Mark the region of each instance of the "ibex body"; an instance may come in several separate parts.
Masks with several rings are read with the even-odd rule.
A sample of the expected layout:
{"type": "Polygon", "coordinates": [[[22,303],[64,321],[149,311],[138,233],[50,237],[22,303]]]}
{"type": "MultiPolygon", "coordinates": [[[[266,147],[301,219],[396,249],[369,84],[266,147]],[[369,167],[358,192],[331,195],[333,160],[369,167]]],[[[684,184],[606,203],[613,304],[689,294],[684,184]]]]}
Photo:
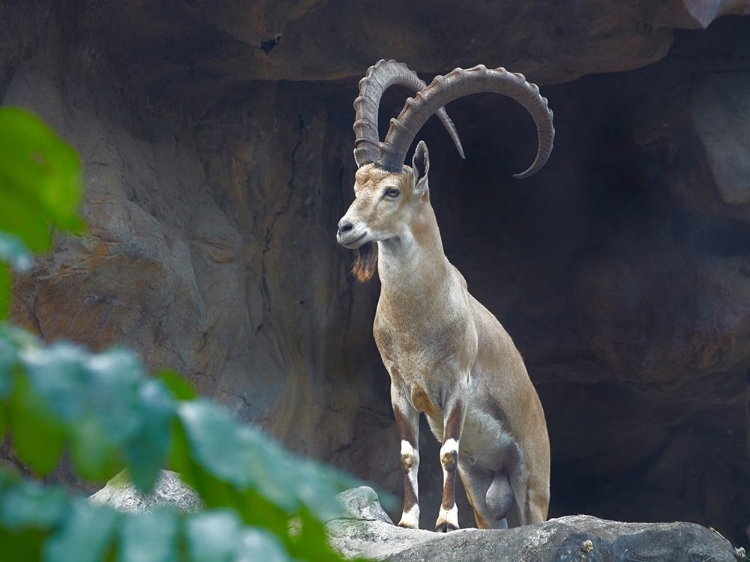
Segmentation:
{"type": "MultiPolygon", "coordinates": [[[[354,187],[356,199],[339,223],[338,241],[346,247],[359,250],[354,272],[362,281],[373,274],[376,262],[382,286],[373,330],[381,356],[390,375],[392,404],[401,439],[401,454],[405,495],[401,526],[415,528],[420,526],[417,477],[419,463],[418,440],[419,414],[424,413],[435,436],[441,441],[440,459],[444,477],[443,497],[435,529],[443,531],[459,528],[455,497],[456,474],[461,476],[479,528],[507,527],[506,517],[514,507],[521,525],[546,520],[549,501],[549,443],[543,409],[517,349],[499,321],[469,293],[464,278],[445,256],[435,215],[431,206],[428,180],[429,154],[424,142],[419,143],[410,168],[402,163],[416,132],[431,114],[456,97],[479,91],[498,91],[512,96],[528,108],[537,123],[540,150],[535,162],[523,177],[535,172],[548,158],[554,132],[545,99],[522,76],[480,67],[466,71],[459,69],[425,87],[415,74],[399,63],[380,61],[360,84],[355,127],[358,136],[355,154],[359,167],[354,187]],[[407,85],[418,92],[393,123],[384,143],[377,142],[377,107],[383,91],[392,84],[407,85]]],[[[461,152],[457,134],[443,109],[439,114],[461,152]]]]}

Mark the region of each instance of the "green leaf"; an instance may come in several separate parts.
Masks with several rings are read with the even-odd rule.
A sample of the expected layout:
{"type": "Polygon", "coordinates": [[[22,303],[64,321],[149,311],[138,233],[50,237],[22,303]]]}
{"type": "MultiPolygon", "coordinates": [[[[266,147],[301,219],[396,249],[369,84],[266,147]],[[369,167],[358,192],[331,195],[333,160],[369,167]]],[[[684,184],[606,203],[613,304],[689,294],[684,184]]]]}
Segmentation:
{"type": "Polygon", "coordinates": [[[178,521],[175,513],[167,510],[128,516],[123,522],[119,547],[119,562],[174,562],[177,558],[176,552],[178,533],[178,521]]]}
{"type": "Polygon", "coordinates": [[[173,418],[170,426],[171,444],[169,458],[168,468],[179,474],[182,481],[189,485],[195,481],[195,477],[192,473],[193,463],[190,456],[190,447],[181,422],[178,418],[173,418]]]}
{"type": "Polygon", "coordinates": [[[70,451],[74,466],[79,475],[86,479],[93,481],[104,481],[116,471],[117,452],[98,419],[92,415],[87,415],[78,420],[69,427],[69,435],[71,440],[70,451]]]}
{"type": "MultiPolygon", "coordinates": [[[[355,481],[316,463],[296,458],[253,428],[238,426],[228,414],[203,399],[179,405],[178,411],[182,422],[190,453],[198,466],[192,465],[189,460],[183,459],[182,466],[173,468],[181,472],[200,493],[215,497],[205,497],[208,505],[227,505],[223,499],[223,490],[200,476],[203,469],[212,476],[232,483],[239,491],[249,486],[257,490],[259,494],[289,513],[295,512],[302,503],[321,517],[330,515],[339,509],[334,497],[345,485],[355,481]]],[[[248,512],[241,508],[246,521],[248,512]]],[[[240,499],[238,506],[246,505],[240,499]]]]}
{"type": "Polygon", "coordinates": [[[178,416],[182,423],[192,456],[207,472],[240,488],[245,487],[248,483],[248,468],[250,464],[250,451],[237,424],[228,413],[205,399],[199,399],[194,401],[181,403],[178,407],[178,416]]]}
{"type": "Polygon", "coordinates": [[[229,483],[212,475],[203,468],[200,464],[193,461],[190,472],[192,479],[190,484],[202,499],[204,505],[208,508],[224,508],[237,509],[238,505],[239,496],[236,489],[229,483]]]}
{"type": "Polygon", "coordinates": [[[295,472],[297,459],[274,442],[267,438],[258,429],[247,427],[241,434],[246,443],[246,447],[252,452],[247,469],[251,485],[263,496],[289,513],[296,511],[300,503],[296,489],[298,476],[295,472]]]}
{"type": "Polygon", "coordinates": [[[5,398],[9,393],[11,388],[12,374],[13,370],[17,363],[18,356],[16,346],[0,333],[0,398],[5,398]]]}
{"type": "Polygon", "coordinates": [[[4,192],[2,188],[2,162],[0,162],[0,228],[4,231],[19,237],[30,250],[36,252],[45,252],[51,247],[52,239],[48,217],[30,202],[18,197],[16,194],[4,192]]]}
{"type": "Polygon", "coordinates": [[[41,546],[50,530],[60,522],[69,504],[65,491],[59,488],[46,489],[37,482],[21,482],[18,474],[8,468],[0,467],[0,551],[2,560],[36,561],[41,559],[41,546]]]}
{"type": "Polygon", "coordinates": [[[288,533],[289,527],[290,512],[276,504],[264,495],[260,493],[255,489],[251,488],[246,490],[241,494],[237,503],[237,510],[246,525],[254,525],[261,526],[280,537],[286,537],[288,533]]]}
{"type": "Polygon", "coordinates": [[[0,443],[4,442],[5,432],[7,428],[7,416],[5,412],[5,407],[3,403],[4,402],[0,402],[0,443]]]}
{"type": "Polygon", "coordinates": [[[7,262],[17,271],[27,271],[33,266],[33,259],[23,242],[19,237],[4,232],[0,232],[0,260],[7,262]]]}
{"type": "Polygon", "coordinates": [[[85,363],[86,370],[90,377],[87,400],[89,406],[95,412],[105,431],[114,444],[123,444],[137,434],[142,428],[144,421],[144,414],[138,407],[138,389],[144,378],[144,368],[135,354],[128,350],[117,348],[90,357],[85,363]]]}
{"type": "Polygon", "coordinates": [[[224,507],[235,507],[238,500],[238,495],[236,490],[231,484],[212,475],[197,461],[193,458],[186,432],[180,419],[176,417],[172,423],[172,446],[170,452],[169,467],[180,475],[180,479],[200,496],[204,505],[209,508],[224,507]]]}
{"type": "Polygon", "coordinates": [[[16,376],[9,407],[12,441],[15,450],[21,461],[30,466],[37,474],[46,475],[55,467],[62,453],[65,437],[64,427],[44,399],[33,390],[28,379],[22,376],[16,376]]]}
{"type": "Polygon", "coordinates": [[[328,543],[324,524],[315,517],[312,513],[307,510],[302,510],[299,519],[301,524],[299,533],[290,544],[288,542],[289,553],[293,556],[309,560],[313,560],[322,562],[327,561],[337,561],[341,558],[332,551],[328,543]]]}
{"type": "Polygon", "coordinates": [[[68,422],[78,419],[83,415],[87,402],[87,397],[85,392],[86,374],[83,368],[83,364],[88,354],[80,348],[66,343],[56,343],[46,348],[36,347],[23,350],[20,355],[22,365],[28,376],[28,380],[35,393],[41,396],[58,417],[68,422]]]}
{"type": "Polygon", "coordinates": [[[13,469],[8,465],[4,465],[0,464],[0,493],[2,493],[5,488],[15,484],[20,480],[20,475],[13,469]]]}
{"type": "Polygon", "coordinates": [[[233,562],[235,546],[240,536],[241,524],[235,513],[229,510],[216,510],[191,516],[186,522],[185,527],[187,547],[190,560],[194,562],[233,562]]]}
{"type": "Polygon", "coordinates": [[[6,318],[8,314],[10,302],[11,290],[12,283],[10,269],[6,263],[0,263],[0,318],[6,318]]]}
{"type": "Polygon", "coordinates": [[[169,390],[174,398],[184,401],[190,401],[195,399],[198,397],[198,393],[188,381],[173,371],[162,371],[156,375],[156,378],[162,382],[169,390]]]}
{"type": "Polygon", "coordinates": [[[27,331],[8,322],[0,321],[0,339],[3,339],[9,342],[16,350],[13,352],[17,355],[18,350],[25,350],[31,348],[37,348],[41,346],[41,344],[38,339],[27,331]]]}
{"type": "Polygon", "coordinates": [[[166,465],[170,449],[170,429],[172,420],[175,415],[175,403],[167,390],[159,380],[148,380],[140,386],[138,393],[139,409],[143,413],[144,423],[140,431],[125,447],[125,452],[133,482],[143,493],[148,493],[158,478],[161,469],[166,465]]]}
{"type": "Polygon", "coordinates": [[[253,562],[257,561],[270,562],[289,562],[291,559],[278,539],[273,535],[260,529],[253,528],[247,529],[240,535],[239,547],[235,553],[235,562],[253,562]]]}
{"type": "Polygon", "coordinates": [[[41,556],[41,552],[43,544],[49,533],[39,530],[26,528],[15,532],[0,525],[0,544],[2,547],[2,558],[3,562],[8,561],[36,562],[42,560],[41,556]]]}
{"type": "Polygon", "coordinates": [[[253,452],[248,470],[252,485],[263,495],[289,512],[296,511],[303,504],[323,518],[337,516],[341,509],[335,498],[336,494],[346,488],[359,485],[354,479],[316,462],[293,455],[268,438],[255,428],[244,428],[243,435],[248,442],[248,448],[253,452]]]}
{"type": "Polygon", "coordinates": [[[39,483],[31,481],[23,481],[7,489],[0,497],[0,522],[4,528],[16,530],[26,527],[30,527],[42,529],[51,529],[60,523],[69,506],[69,502],[65,490],[60,487],[49,488],[39,483]]]}
{"type": "Polygon", "coordinates": [[[337,493],[348,487],[360,485],[351,478],[337,472],[314,461],[306,459],[298,459],[294,465],[294,469],[297,476],[294,481],[296,483],[295,492],[302,502],[318,519],[323,520],[339,516],[341,512],[341,508],[335,497],[337,493]]]}
{"type": "MultiPolygon", "coordinates": [[[[14,108],[2,107],[0,111],[0,209],[12,209],[18,219],[13,226],[18,229],[3,228],[19,235],[32,249],[36,249],[34,239],[38,234],[38,218],[63,229],[78,232],[83,226],[77,212],[82,193],[79,159],[75,151],[63,141],[39,119],[26,111],[14,108]],[[28,227],[21,226],[27,221],[28,227]]],[[[0,220],[0,227],[6,227],[6,223],[0,220]]],[[[6,218],[9,213],[3,213],[1,218],[6,218]]]]}
{"type": "Polygon", "coordinates": [[[44,562],[100,562],[108,550],[113,540],[119,516],[113,509],[105,506],[94,507],[82,501],[74,506],[70,515],[60,530],[47,541],[44,546],[44,562]]]}

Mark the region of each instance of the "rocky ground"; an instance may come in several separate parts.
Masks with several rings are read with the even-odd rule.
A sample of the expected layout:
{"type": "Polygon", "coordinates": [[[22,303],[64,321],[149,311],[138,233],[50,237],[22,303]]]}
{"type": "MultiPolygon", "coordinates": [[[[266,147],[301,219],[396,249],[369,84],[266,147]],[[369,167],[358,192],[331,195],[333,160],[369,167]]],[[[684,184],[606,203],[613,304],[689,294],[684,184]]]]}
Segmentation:
{"type": "MultiPolygon", "coordinates": [[[[396,562],[404,561],[445,562],[523,561],[528,562],[631,562],[635,560],[697,562],[734,562],[739,554],[726,539],[717,532],[692,523],[624,523],[604,520],[589,516],[570,516],[553,519],[544,523],[505,530],[462,529],[445,534],[424,530],[405,529],[395,526],[380,504],[377,493],[371,488],[364,486],[338,494],[342,510],[325,523],[331,546],[347,558],[363,558],[396,562]]],[[[125,513],[141,513],[167,506],[192,514],[199,506],[199,500],[192,490],[184,485],[175,473],[165,471],[150,496],[144,496],[128,483],[123,474],[117,476],[88,500],[97,505],[108,505],[125,513]]]]}

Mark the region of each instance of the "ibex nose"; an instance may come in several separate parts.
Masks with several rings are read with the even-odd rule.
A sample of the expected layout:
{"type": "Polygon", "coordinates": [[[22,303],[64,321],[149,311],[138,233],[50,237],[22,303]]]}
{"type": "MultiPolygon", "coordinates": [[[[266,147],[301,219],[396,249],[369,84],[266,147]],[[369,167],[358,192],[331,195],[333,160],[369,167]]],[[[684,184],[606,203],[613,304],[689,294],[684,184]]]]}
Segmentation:
{"type": "Polygon", "coordinates": [[[342,235],[352,230],[354,228],[353,227],[352,223],[347,220],[342,219],[339,223],[338,226],[338,235],[342,235]]]}

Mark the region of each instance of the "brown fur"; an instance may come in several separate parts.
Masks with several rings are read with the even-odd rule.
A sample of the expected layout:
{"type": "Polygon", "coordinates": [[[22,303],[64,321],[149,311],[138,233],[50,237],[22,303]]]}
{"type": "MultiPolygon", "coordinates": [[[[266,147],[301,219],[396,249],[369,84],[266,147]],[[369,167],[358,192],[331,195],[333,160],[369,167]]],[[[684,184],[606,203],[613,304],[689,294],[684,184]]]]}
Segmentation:
{"type": "Polygon", "coordinates": [[[370,280],[376,271],[378,258],[378,251],[376,243],[370,242],[361,246],[357,249],[351,272],[359,282],[365,282],[370,280]]]}

